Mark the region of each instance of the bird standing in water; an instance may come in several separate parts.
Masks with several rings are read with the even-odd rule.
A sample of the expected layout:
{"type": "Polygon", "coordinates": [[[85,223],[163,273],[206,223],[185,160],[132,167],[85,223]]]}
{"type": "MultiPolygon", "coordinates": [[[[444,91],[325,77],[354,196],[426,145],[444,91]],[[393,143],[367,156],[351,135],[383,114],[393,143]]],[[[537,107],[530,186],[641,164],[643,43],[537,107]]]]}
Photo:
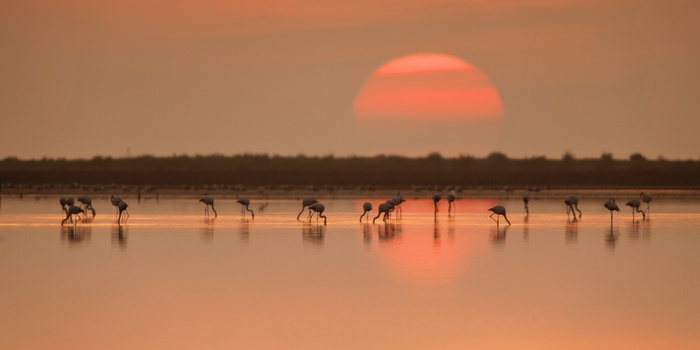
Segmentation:
{"type": "Polygon", "coordinates": [[[578,203],[579,201],[578,196],[574,195],[570,196],[573,206],[572,213],[574,208],[579,214],[579,218],[581,218],[582,214],[582,213],[578,208],[578,203]]]}
{"type": "Polygon", "coordinates": [[[440,194],[436,193],[432,195],[432,199],[434,202],[434,215],[436,221],[437,219],[437,213],[439,210],[438,204],[441,199],[441,198],[440,194]]]}
{"type": "Polygon", "coordinates": [[[508,223],[508,225],[511,225],[510,221],[507,219],[506,214],[506,208],[500,205],[497,205],[487,210],[493,212],[490,216],[491,219],[495,221],[498,226],[501,214],[508,223]],[[493,219],[492,215],[497,215],[497,219],[493,219]]]}
{"type": "Polygon", "coordinates": [[[378,207],[378,215],[373,219],[373,223],[375,223],[375,220],[380,217],[382,213],[384,214],[383,219],[384,222],[386,222],[387,217],[392,207],[390,204],[386,203],[381,203],[378,207]]]}
{"type": "Polygon", "coordinates": [[[218,215],[217,212],[214,207],[214,199],[210,197],[204,197],[199,200],[199,202],[206,204],[205,209],[205,216],[209,216],[209,206],[213,210],[215,214],[215,219],[218,215]]]}
{"type": "Polygon", "coordinates": [[[447,196],[448,206],[448,217],[454,206],[454,211],[456,211],[456,204],[453,204],[453,201],[454,203],[456,199],[456,195],[454,191],[450,191],[447,196]]]}
{"type": "Polygon", "coordinates": [[[122,197],[118,196],[114,196],[112,195],[110,199],[113,206],[117,207],[117,210],[116,215],[119,215],[119,209],[118,207],[119,203],[123,201],[122,197]]]}
{"type": "MultiPolygon", "coordinates": [[[[316,199],[312,198],[304,198],[302,201],[302,209],[298,215],[297,220],[300,220],[300,216],[306,208],[318,202],[316,199]]],[[[311,214],[311,210],[309,213],[309,217],[311,214]]]]}
{"type": "Polygon", "coordinates": [[[70,205],[66,210],[66,218],[62,220],[61,225],[63,226],[66,221],[70,219],[72,220],[72,215],[77,215],[78,219],[73,223],[76,224],[81,220],[80,213],[84,213],[83,209],[77,206],[73,205],[70,205]]]}
{"type": "Polygon", "coordinates": [[[308,207],[311,211],[312,209],[312,214],[309,220],[309,223],[313,217],[313,213],[317,214],[317,222],[319,218],[319,217],[324,218],[324,225],[326,225],[327,218],[323,214],[325,207],[323,204],[319,203],[315,203],[308,207]]]}
{"type": "Polygon", "coordinates": [[[95,210],[92,206],[92,201],[91,197],[87,195],[85,195],[78,197],[77,201],[81,203],[84,205],[83,209],[84,211],[91,210],[92,214],[93,219],[94,218],[96,214],[95,210]]]}
{"type": "MultiPolygon", "coordinates": [[[[369,202],[365,202],[363,205],[363,209],[364,211],[362,215],[360,217],[359,221],[362,222],[362,219],[365,215],[366,214],[373,209],[372,204],[369,202]]],[[[367,215],[367,222],[369,218],[369,215],[367,215]]]]}
{"type": "Polygon", "coordinates": [[[250,201],[248,198],[241,198],[237,200],[237,203],[239,203],[243,206],[241,208],[241,212],[245,217],[245,211],[250,211],[253,219],[254,219],[254,214],[253,210],[249,209],[250,201]]]}
{"type": "Polygon", "coordinates": [[[644,220],[645,218],[645,212],[639,209],[640,203],[640,201],[636,199],[633,199],[629,201],[624,205],[632,207],[633,219],[634,221],[635,216],[635,212],[639,212],[642,213],[643,217],[644,220]]]}
{"type": "Polygon", "coordinates": [[[529,200],[530,199],[528,194],[527,193],[523,195],[523,200],[526,213],[526,215],[529,215],[529,210],[528,206],[529,200]]]}
{"type": "Polygon", "coordinates": [[[609,200],[604,203],[605,208],[606,208],[610,211],[611,215],[611,224],[612,226],[613,218],[613,211],[617,211],[619,212],[620,210],[616,203],[614,198],[610,198],[609,200]]]}
{"type": "Polygon", "coordinates": [[[643,202],[647,204],[646,214],[647,213],[649,213],[649,204],[652,200],[651,194],[649,193],[643,192],[641,193],[640,194],[640,198],[641,196],[643,202]]]}
{"type": "Polygon", "coordinates": [[[118,216],[117,223],[121,225],[122,212],[126,212],[126,218],[124,219],[124,223],[126,223],[127,222],[130,215],[127,209],[128,208],[128,204],[124,201],[123,200],[118,203],[117,207],[119,212],[118,211],[118,216]]]}

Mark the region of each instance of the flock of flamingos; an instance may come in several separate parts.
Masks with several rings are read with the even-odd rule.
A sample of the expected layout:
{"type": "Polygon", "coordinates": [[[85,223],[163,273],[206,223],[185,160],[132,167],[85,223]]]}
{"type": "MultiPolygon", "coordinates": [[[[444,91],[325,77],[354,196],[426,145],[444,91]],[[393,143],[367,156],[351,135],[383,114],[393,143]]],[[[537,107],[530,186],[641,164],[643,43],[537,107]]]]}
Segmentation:
{"type": "MultiPolygon", "coordinates": [[[[91,196],[83,195],[76,200],[81,204],[77,207],[73,197],[60,197],[60,203],[66,216],[61,222],[61,226],[70,219],[75,225],[81,220],[80,213],[87,214],[87,210],[91,211],[93,217],[97,214],[92,206],[91,196]],[[72,218],[77,215],[76,221],[72,218]]],[[[325,206],[313,198],[303,198],[302,203],[302,209],[296,218],[300,220],[301,214],[308,209],[308,219],[310,223],[315,214],[318,222],[321,217],[326,226],[327,218],[324,214],[325,206]]],[[[373,223],[381,216],[385,222],[392,212],[402,213],[401,204],[406,200],[398,194],[392,198],[378,205],[378,214],[373,219],[373,223]]],[[[129,217],[128,205],[120,196],[111,196],[111,204],[117,208],[117,224],[126,223],[129,217]]],[[[633,220],[636,212],[641,214],[646,220],[646,214],[649,210],[649,204],[653,198],[649,193],[641,192],[640,197],[642,202],[646,203],[646,210],[640,210],[641,203],[639,199],[630,200],[624,205],[632,207],[633,220]]],[[[578,196],[570,196],[564,200],[567,216],[571,213],[576,221],[576,211],[580,219],[582,214],[578,207],[578,196]]],[[[498,205],[487,209],[493,213],[489,216],[499,226],[501,215],[510,226],[511,224],[506,215],[506,210],[504,206],[498,205]]],[[[214,199],[210,197],[205,197],[198,200],[205,204],[205,216],[210,215],[209,207],[213,212],[215,217],[219,216],[214,207],[214,199]]],[[[621,211],[614,198],[610,198],[602,205],[611,212],[611,224],[613,219],[613,211],[621,211]]],[[[248,210],[253,218],[255,214],[249,207],[251,201],[247,198],[241,198],[236,201],[241,204],[241,212],[244,216],[248,210]]],[[[368,213],[373,210],[373,204],[366,201],[363,205],[363,212],[360,218],[360,223],[365,215],[368,222],[369,217],[368,213]]],[[[456,195],[455,191],[450,191],[447,196],[448,206],[448,213],[452,210],[456,195]]],[[[441,195],[436,193],[432,197],[434,204],[434,216],[437,221],[438,204],[442,199],[441,195]]],[[[523,197],[526,213],[529,214],[529,197],[526,193],[523,197]]]]}

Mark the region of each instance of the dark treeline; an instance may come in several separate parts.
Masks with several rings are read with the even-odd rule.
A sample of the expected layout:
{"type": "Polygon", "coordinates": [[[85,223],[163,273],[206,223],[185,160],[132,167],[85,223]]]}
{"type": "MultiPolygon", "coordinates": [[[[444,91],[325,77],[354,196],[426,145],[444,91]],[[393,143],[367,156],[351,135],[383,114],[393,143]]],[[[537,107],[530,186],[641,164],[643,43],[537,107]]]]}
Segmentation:
{"type": "Polygon", "coordinates": [[[3,183],[34,184],[64,184],[68,183],[172,186],[210,184],[258,186],[294,186],[317,185],[397,187],[416,185],[509,186],[608,187],[662,187],[695,188],[700,185],[700,161],[649,160],[636,153],[626,160],[615,159],[609,154],[603,154],[600,158],[576,159],[568,154],[560,159],[548,159],[544,157],[512,159],[501,153],[494,153],[484,158],[465,156],[447,159],[436,152],[423,157],[413,158],[398,156],[350,157],[323,156],[319,157],[299,156],[238,155],[182,156],[160,157],[146,156],[127,158],[95,157],[91,159],[56,159],[24,160],[9,158],[0,161],[0,179],[3,183]]]}

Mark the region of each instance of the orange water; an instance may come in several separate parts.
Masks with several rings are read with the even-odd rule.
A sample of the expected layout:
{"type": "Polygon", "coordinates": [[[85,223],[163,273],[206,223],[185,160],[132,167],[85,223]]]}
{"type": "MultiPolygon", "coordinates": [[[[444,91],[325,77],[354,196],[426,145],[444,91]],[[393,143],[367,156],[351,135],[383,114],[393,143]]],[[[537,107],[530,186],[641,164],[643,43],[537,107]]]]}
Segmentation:
{"type": "Polygon", "coordinates": [[[700,254],[700,203],[692,199],[665,199],[652,202],[649,220],[633,219],[627,206],[612,221],[601,200],[581,198],[582,218],[574,222],[567,218],[563,200],[532,198],[527,219],[520,199],[459,199],[456,214],[449,217],[444,199],[435,221],[432,200],[409,200],[403,204],[403,217],[373,224],[374,210],[368,223],[358,223],[364,199],[324,201],[328,224],[296,220],[301,202],[286,200],[251,203],[256,218],[242,217],[236,200],[217,201],[218,218],[203,218],[204,205],[192,199],[128,200],[130,216],[126,225],[116,226],[114,209],[106,198],[95,198],[96,219],[61,227],[61,210],[56,198],[3,198],[0,207],[0,349],[358,349],[526,349],[621,349],[700,348],[700,254]],[[494,224],[486,209],[498,203],[506,206],[512,226],[494,224]]]}

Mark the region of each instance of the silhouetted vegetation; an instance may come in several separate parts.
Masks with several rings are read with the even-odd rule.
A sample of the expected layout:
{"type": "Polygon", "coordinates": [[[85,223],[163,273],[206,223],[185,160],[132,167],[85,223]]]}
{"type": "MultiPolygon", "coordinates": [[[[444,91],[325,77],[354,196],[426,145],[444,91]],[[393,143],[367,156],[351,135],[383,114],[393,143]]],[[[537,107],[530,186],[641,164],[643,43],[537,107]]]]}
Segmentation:
{"type": "Polygon", "coordinates": [[[215,155],[202,156],[174,155],[167,157],[144,156],[129,158],[95,157],[91,159],[60,159],[21,160],[11,156],[0,161],[0,178],[4,184],[68,184],[75,183],[96,185],[115,184],[166,186],[201,185],[206,184],[260,186],[298,186],[317,185],[395,187],[447,185],[472,186],[504,186],[611,187],[675,187],[694,188],[700,186],[700,161],[649,160],[639,153],[632,154],[627,160],[614,159],[611,153],[603,153],[599,159],[576,159],[568,152],[560,159],[548,159],[544,157],[513,159],[500,152],[495,152],[484,158],[465,156],[446,158],[434,152],[424,157],[412,158],[389,155],[370,157],[298,156],[272,156],[265,154],[245,154],[233,156],[215,155]]]}

